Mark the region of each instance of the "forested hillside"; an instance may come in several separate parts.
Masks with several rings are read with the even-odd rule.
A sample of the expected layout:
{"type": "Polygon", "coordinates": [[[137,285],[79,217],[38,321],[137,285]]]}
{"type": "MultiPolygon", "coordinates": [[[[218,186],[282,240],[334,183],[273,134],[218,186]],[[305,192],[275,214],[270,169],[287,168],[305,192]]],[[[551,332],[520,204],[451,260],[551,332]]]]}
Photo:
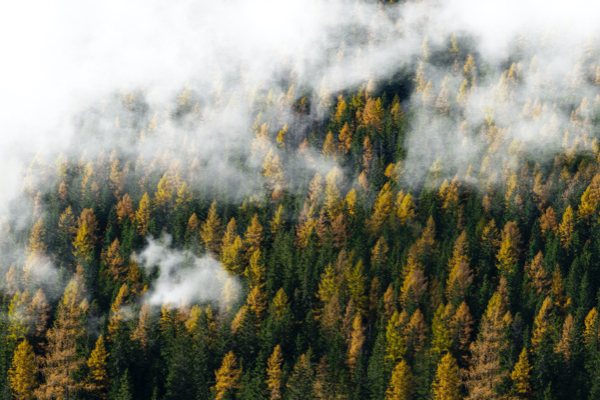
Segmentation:
{"type": "Polygon", "coordinates": [[[363,50],[343,44],[329,50],[332,66],[347,60],[363,65],[368,73],[355,85],[341,85],[344,69],[331,68],[315,89],[307,74],[284,62],[273,75],[255,83],[241,64],[209,84],[190,82],[160,108],[148,100],[145,88],[123,89],[86,107],[73,118],[73,141],[59,152],[32,155],[21,178],[21,189],[0,223],[1,312],[0,333],[0,395],[6,399],[544,399],[600,398],[600,145],[600,43],[590,39],[576,49],[572,65],[560,71],[547,62],[553,33],[512,40],[508,57],[499,62],[478,49],[468,31],[429,41],[421,20],[410,26],[397,17],[395,4],[377,5],[373,22],[346,27],[363,50]],[[371,50],[399,40],[417,41],[418,50],[400,65],[379,72],[371,50]]]}

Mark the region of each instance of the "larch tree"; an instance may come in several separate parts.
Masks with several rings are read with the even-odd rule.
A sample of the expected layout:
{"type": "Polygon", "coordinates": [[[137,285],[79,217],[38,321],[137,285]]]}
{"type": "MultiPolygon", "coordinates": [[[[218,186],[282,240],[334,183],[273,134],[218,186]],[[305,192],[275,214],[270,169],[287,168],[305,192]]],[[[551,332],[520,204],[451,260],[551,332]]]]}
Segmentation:
{"type": "Polygon", "coordinates": [[[105,399],[110,385],[110,381],[107,370],[107,359],[109,355],[106,351],[103,336],[100,335],[90,356],[87,362],[87,364],[90,369],[90,379],[91,387],[101,399],[105,399]]]}
{"type": "Polygon", "coordinates": [[[282,367],[283,359],[282,355],[281,346],[277,345],[268,360],[267,374],[268,376],[266,383],[270,392],[270,400],[280,400],[282,397],[282,367]]]}
{"type": "Polygon", "coordinates": [[[394,202],[390,184],[387,181],[376,198],[373,210],[374,211],[371,217],[366,224],[366,232],[372,235],[376,236],[380,234],[384,224],[388,220],[394,209],[394,202]]]}
{"type": "Polygon", "coordinates": [[[117,207],[117,215],[119,223],[123,223],[126,218],[130,220],[130,221],[134,221],[135,215],[133,205],[131,198],[129,194],[125,194],[122,199],[118,202],[117,207]]]}
{"type": "Polygon", "coordinates": [[[237,359],[234,353],[230,350],[225,356],[219,369],[215,371],[216,379],[216,383],[213,388],[215,395],[215,400],[221,400],[225,398],[226,394],[241,388],[240,377],[241,379],[242,369],[238,367],[237,359]]]}
{"type": "Polygon", "coordinates": [[[409,366],[404,359],[394,367],[388,388],[386,392],[385,400],[411,400],[414,390],[414,377],[409,366]]]}
{"type": "Polygon", "coordinates": [[[513,371],[511,374],[511,378],[513,382],[514,386],[514,390],[517,399],[527,399],[531,397],[532,393],[532,389],[530,383],[530,373],[533,368],[530,364],[527,355],[527,351],[525,347],[520,354],[518,362],[516,363],[513,371]]]}
{"type": "Polygon", "coordinates": [[[217,214],[216,205],[216,201],[212,202],[207,218],[201,225],[200,235],[208,251],[213,254],[218,254],[221,247],[221,221],[217,214]]]}
{"type": "Polygon", "coordinates": [[[438,364],[435,379],[432,385],[433,400],[458,400],[462,397],[460,393],[460,389],[461,381],[456,361],[449,352],[442,357],[442,358],[438,364]]]}
{"type": "Polygon", "coordinates": [[[364,328],[362,322],[362,318],[358,313],[354,319],[352,326],[352,331],[347,354],[347,363],[349,367],[351,372],[354,370],[358,362],[362,347],[366,338],[364,334],[364,328]]]}
{"type": "Polygon", "coordinates": [[[497,385],[508,376],[508,372],[502,369],[501,356],[507,348],[508,344],[505,334],[506,328],[512,321],[511,314],[507,311],[500,294],[496,292],[489,301],[487,309],[482,319],[480,331],[476,341],[471,344],[470,348],[472,357],[470,367],[467,376],[466,385],[469,389],[469,399],[485,399],[498,398],[497,385]]]}
{"type": "Polygon", "coordinates": [[[137,230],[140,235],[145,235],[147,232],[148,226],[150,219],[151,208],[150,205],[150,199],[147,193],[144,193],[138,207],[138,209],[135,214],[135,218],[137,230]]]}
{"type": "Polygon", "coordinates": [[[258,215],[256,213],[252,218],[250,226],[248,226],[245,236],[244,245],[246,249],[246,259],[250,259],[255,252],[262,249],[263,235],[263,228],[258,219],[258,215]]]}
{"type": "Polygon", "coordinates": [[[33,347],[24,339],[17,347],[14,353],[12,364],[8,372],[8,378],[13,396],[19,400],[31,400],[35,399],[34,392],[37,386],[36,376],[37,368],[33,347]]]}
{"type": "Polygon", "coordinates": [[[563,248],[569,248],[572,242],[572,238],[575,224],[574,217],[574,213],[570,205],[569,205],[563,215],[563,219],[559,226],[559,229],[561,244],[563,248]]]}
{"type": "Polygon", "coordinates": [[[40,370],[46,381],[35,391],[35,396],[42,399],[68,398],[75,395],[86,387],[86,382],[76,380],[76,373],[87,361],[77,352],[77,343],[85,334],[84,317],[89,307],[87,301],[84,297],[85,289],[83,282],[82,270],[80,267],[77,273],[68,285],[58,306],[56,319],[53,326],[47,333],[47,353],[41,361],[40,370]]]}

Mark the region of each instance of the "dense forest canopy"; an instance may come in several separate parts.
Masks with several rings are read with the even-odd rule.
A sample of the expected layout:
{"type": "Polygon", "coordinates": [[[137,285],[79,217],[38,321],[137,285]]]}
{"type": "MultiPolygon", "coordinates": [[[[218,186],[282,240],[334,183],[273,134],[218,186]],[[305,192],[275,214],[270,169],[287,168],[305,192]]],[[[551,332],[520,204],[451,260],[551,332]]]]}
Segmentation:
{"type": "Polygon", "coordinates": [[[0,397],[10,399],[544,399],[598,398],[600,394],[600,197],[600,36],[585,26],[565,27],[554,24],[508,27],[498,35],[501,46],[476,24],[458,26],[464,19],[449,22],[448,11],[465,11],[465,2],[373,2],[313,1],[304,12],[295,1],[288,7],[273,6],[272,14],[257,21],[283,30],[282,37],[256,42],[274,31],[250,32],[246,42],[224,28],[248,21],[237,15],[257,13],[245,2],[231,1],[201,8],[209,17],[199,20],[212,28],[209,16],[223,20],[223,34],[210,34],[207,48],[190,56],[201,67],[172,90],[134,83],[86,101],[47,135],[69,132],[67,142],[17,154],[23,165],[16,190],[4,190],[0,235],[0,397]]]}

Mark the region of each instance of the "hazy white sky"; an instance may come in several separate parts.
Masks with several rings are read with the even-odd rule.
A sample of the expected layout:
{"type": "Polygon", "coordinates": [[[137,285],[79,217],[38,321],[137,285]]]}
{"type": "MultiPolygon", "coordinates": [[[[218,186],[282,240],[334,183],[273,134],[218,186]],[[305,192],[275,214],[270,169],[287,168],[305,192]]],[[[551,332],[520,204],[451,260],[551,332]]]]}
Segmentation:
{"type": "MultiPolygon", "coordinates": [[[[60,149],[68,145],[69,125],[64,123],[66,118],[88,103],[124,86],[149,88],[150,100],[157,100],[181,88],[188,80],[198,78],[209,80],[232,59],[245,61],[251,74],[266,75],[285,57],[297,61],[322,57],[318,46],[324,42],[330,29],[363,19],[366,25],[373,20],[378,8],[364,5],[361,17],[349,12],[343,1],[305,0],[249,0],[207,1],[108,0],[97,2],[70,0],[24,0],[5,3],[0,18],[0,47],[3,61],[0,65],[0,171],[0,192],[14,185],[19,161],[16,157],[23,149],[34,150],[60,149]]],[[[481,37],[482,51],[502,57],[508,41],[519,31],[535,25],[568,27],[578,40],[596,31],[600,2],[579,0],[575,1],[511,0],[504,1],[450,0],[426,12],[441,36],[457,30],[469,30],[481,37]]],[[[405,11],[404,19],[419,15],[425,5],[416,4],[412,14],[405,11]]],[[[394,55],[389,53],[380,59],[385,63],[385,56],[394,61],[394,55]]]]}

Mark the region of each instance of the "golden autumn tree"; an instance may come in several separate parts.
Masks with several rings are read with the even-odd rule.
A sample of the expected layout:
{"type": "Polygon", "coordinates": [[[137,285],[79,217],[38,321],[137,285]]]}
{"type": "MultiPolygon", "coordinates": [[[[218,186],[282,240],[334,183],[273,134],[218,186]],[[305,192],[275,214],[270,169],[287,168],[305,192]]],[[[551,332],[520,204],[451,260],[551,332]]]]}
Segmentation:
{"type": "Polygon", "coordinates": [[[506,311],[506,306],[500,294],[496,292],[489,301],[487,309],[482,318],[480,331],[476,341],[472,343],[470,347],[471,353],[471,364],[467,374],[466,386],[469,388],[469,399],[483,399],[494,398],[497,394],[497,385],[501,382],[508,376],[508,372],[503,369],[500,360],[501,353],[505,351],[508,345],[505,335],[506,328],[512,321],[511,313],[506,311]]]}
{"type": "Polygon", "coordinates": [[[150,199],[147,193],[144,193],[140,201],[138,209],[135,214],[135,219],[137,230],[140,235],[145,235],[147,231],[150,218],[151,209],[150,204],[150,199]]]}
{"type": "Polygon", "coordinates": [[[388,220],[394,209],[394,201],[391,189],[390,183],[386,182],[379,193],[374,203],[373,213],[370,218],[366,223],[366,231],[370,234],[376,236],[380,234],[384,224],[388,220]]]}
{"type": "Polygon", "coordinates": [[[36,375],[37,368],[33,347],[24,339],[16,348],[11,366],[8,372],[8,378],[13,396],[19,400],[31,400],[35,399],[34,392],[37,386],[36,375]]]}
{"type": "Polygon", "coordinates": [[[543,341],[549,333],[553,328],[551,318],[553,317],[552,310],[553,303],[551,298],[548,295],[545,299],[537,315],[534,320],[534,326],[533,335],[531,340],[533,349],[535,351],[537,351],[543,341]]]}
{"type": "Polygon", "coordinates": [[[282,367],[283,359],[282,355],[281,346],[277,345],[274,350],[268,361],[267,373],[268,377],[266,382],[270,393],[270,400],[278,400],[282,398],[282,367]]]}
{"type": "Polygon", "coordinates": [[[352,326],[352,331],[349,343],[346,362],[349,367],[352,372],[357,365],[361,350],[363,345],[366,338],[364,334],[364,328],[362,322],[362,317],[357,314],[354,318],[352,326]]]}
{"type": "Polygon", "coordinates": [[[159,182],[157,188],[154,198],[153,204],[155,209],[163,209],[169,204],[171,200],[173,195],[174,187],[172,179],[167,172],[165,173],[159,182]]]}
{"type": "Polygon", "coordinates": [[[122,308],[126,300],[130,293],[127,284],[125,283],[121,286],[117,296],[111,306],[111,311],[109,319],[108,332],[108,339],[110,340],[114,335],[119,328],[122,322],[126,317],[125,312],[122,308]]]}
{"type": "Polygon", "coordinates": [[[394,367],[388,388],[386,392],[385,400],[407,400],[411,399],[414,391],[414,386],[413,382],[414,378],[411,371],[410,367],[404,359],[394,367]]]}
{"type": "Polygon", "coordinates": [[[347,154],[350,150],[352,146],[352,132],[348,124],[349,123],[345,123],[339,133],[338,138],[340,145],[340,149],[343,150],[344,154],[347,154]]]}
{"type": "Polygon", "coordinates": [[[48,332],[46,336],[48,342],[46,355],[41,361],[40,371],[46,380],[34,392],[36,397],[40,399],[53,399],[70,397],[74,396],[86,387],[86,382],[76,380],[76,373],[87,361],[77,353],[77,343],[85,334],[85,328],[83,318],[89,307],[87,301],[84,297],[85,290],[83,279],[82,269],[78,267],[78,272],[66,287],[64,294],[58,306],[56,319],[53,326],[48,332]]]}
{"type": "Polygon", "coordinates": [[[117,205],[117,215],[119,223],[123,223],[127,217],[130,221],[134,221],[135,215],[133,205],[133,203],[129,194],[125,194],[122,198],[117,205]]]}
{"type": "Polygon", "coordinates": [[[216,383],[213,389],[216,396],[214,400],[220,400],[224,399],[226,394],[232,392],[233,390],[241,388],[240,377],[241,379],[242,369],[238,367],[237,359],[234,353],[231,351],[226,354],[219,369],[215,371],[216,379],[216,383]]]}
{"type": "Polygon", "coordinates": [[[520,354],[518,362],[516,363],[513,371],[511,374],[511,378],[514,384],[514,391],[518,399],[526,399],[531,397],[532,393],[532,389],[529,381],[530,379],[530,373],[533,368],[530,364],[527,355],[527,351],[524,347],[520,354]]]}
{"type": "Polygon", "coordinates": [[[404,327],[407,323],[408,317],[404,311],[402,315],[395,311],[394,311],[386,327],[386,338],[385,357],[393,363],[397,362],[404,356],[406,349],[402,332],[404,327]]]}
{"type": "Polygon", "coordinates": [[[100,335],[88,360],[87,364],[90,369],[90,380],[93,389],[100,398],[105,399],[109,388],[110,382],[107,370],[107,359],[109,355],[106,350],[103,337],[104,336],[100,335]]]}
{"type": "Polygon", "coordinates": [[[456,361],[449,352],[439,361],[435,379],[432,385],[433,399],[438,400],[459,400],[461,397],[459,389],[461,382],[456,361]]]}
{"type": "Polygon", "coordinates": [[[563,219],[559,226],[559,229],[561,244],[563,248],[569,248],[571,244],[574,227],[575,223],[574,218],[574,213],[570,205],[569,205],[563,215],[563,219]]]}
{"type": "Polygon", "coordinates": [[[548,207],[545,212],[540,218],[540,227],[544,235],[549,232],[558,233],[558,226],[556,214],[552,207],[548,207]]]}
{"type": "Polygon", "coordinates": [[[562,355],[567,363],[571,362],[571,357],[573,353],[573,347],[576,342],[576,330],[574,317],[570,313],[565,320],[563,326],[562,335],[560,340],[554,349],[555,353],[562,354],[562,355]]]}
{"type": "Polygon", "coordinates": [[[200,235],[208,251],[213,254],[217,254],[219,252],[221,243],[221,221],[217,214],[216,205],[216,201],[212,202],[207,218],[201,225],[200,235]]]}
{"type": "Polygon", "coordinates": [[[250,224],[247,229],[245,236],[244,245],[246,249],[246,259],[250,259],[255,252],[262,249],[263,233],[263,228],[258,219],[258,215],[256,213],[252,219],[250,224]]]}
{"type": "Polygon", "coordinates": [[[398,194],[396,200],[396,214],[399,220],[401,225],[405,225],[409,221],[415,217],[416,215],[415,209],[416,207],[411,194],[409,192],[405,195],[402,189],[398,194]]]}

